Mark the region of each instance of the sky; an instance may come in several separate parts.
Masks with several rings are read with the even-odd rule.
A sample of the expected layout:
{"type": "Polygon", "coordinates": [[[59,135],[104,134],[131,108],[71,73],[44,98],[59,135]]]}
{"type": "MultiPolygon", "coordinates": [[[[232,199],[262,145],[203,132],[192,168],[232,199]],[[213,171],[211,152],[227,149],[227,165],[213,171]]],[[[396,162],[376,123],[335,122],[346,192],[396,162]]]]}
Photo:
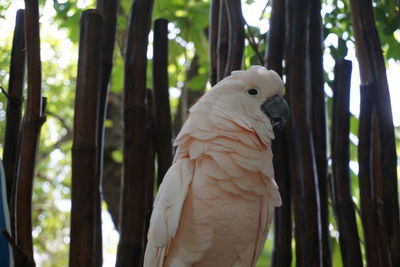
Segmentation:
{"type": "MultiPolygon", "coordinates": [[[[72,58],[77,59],[77,55],[70,51],[73,44],[68,39],[67,32],[58,30],[56,25],[49,23],[55,11],[53,10],[51,1],[46,1],[46,5],[41,12],[41,33],[51,34],[55,38],[63,40],[66,49],[63,51],[66,62],[72,58]]],[[[118,234],[113,225],[110,216],[107,212],[103,212],[102,216],[103,222],[104,266],[114,266],[117,242],[118,242],[118,234]]],[[[388,65],[387,74],[389,85],[395,126],[400,126],[400,86],[397,80],[400,70],[400,63],[391,60],[388,65]]],[[[266,0],[256,0],[252,5],[243,4],[243,14],[248,24],[260,28],[261,32],[265,32],[269,29],[268,19],[260,19],[261,13],[265,6],[266,0]]],[[[359,77],[358,64],[355,55],[354,47],[349,47],[349,52],[346,58],[353,62],[353,68],[351,84],[351,90],[350,109],[353,114],[359,115],[359,103],[360,99],[359,90],[359,86],[360,82],[359,77]]],[[[4,36],[8,36],[14,28],[16,10],[24,7],[24,0],[15,0],[6,14],[6,22],[0,24],[0,31],[4,36]]],[[[324,57],[324,67],[327,72],[333,72],[334,61],[327,51],[324,57]]],[[[43,42],[41,54],[43,60],[51,58],[53,52],[49,50],[49,45],[43,42]]],[[[337,41],[336,37],[332,35],[327,38],[325,45],[327,47],[332,44],[336,45],[337,41]]],[[[66,211],[70,209],[70,202],[60,201],[59,205],[61,209],[66,211]]],[[[327,95],[331,95],[333,91],[326,85],[326,91],[327,95]]],[[[80,0],[79,5],[85,6],[86,0],[80,0]]],[[[40,267],[40,255],[35,255],[40,267]]],[[[359,166],[353,164],[352,169],[357,170],[359,166]]],[[[0,39],[0,40],[0,48],[5,41],[0,39]]],[[[396,35],[400,36],[399,31],[396,35]]]]}

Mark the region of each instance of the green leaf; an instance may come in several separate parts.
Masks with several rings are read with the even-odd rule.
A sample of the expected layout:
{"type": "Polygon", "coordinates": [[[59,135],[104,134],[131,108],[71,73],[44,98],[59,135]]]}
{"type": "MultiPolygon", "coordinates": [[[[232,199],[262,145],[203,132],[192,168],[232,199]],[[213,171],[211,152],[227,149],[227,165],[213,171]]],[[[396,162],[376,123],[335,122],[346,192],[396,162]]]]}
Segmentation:
{"type": "Polygon", "coordinates": [[[192,78],[187,84],[187,85],[189,88],[189,89],[197,91],[198,90],[204,89],[208,79],[208,73],[204,74],[200,74],[192,78]]]}
{"type": "Polygon", "coordinates": [[[114,150],[111,155],[113,160],[118,163],[122,163],[123,161],[123,155],[121,150],[114,150]]]}

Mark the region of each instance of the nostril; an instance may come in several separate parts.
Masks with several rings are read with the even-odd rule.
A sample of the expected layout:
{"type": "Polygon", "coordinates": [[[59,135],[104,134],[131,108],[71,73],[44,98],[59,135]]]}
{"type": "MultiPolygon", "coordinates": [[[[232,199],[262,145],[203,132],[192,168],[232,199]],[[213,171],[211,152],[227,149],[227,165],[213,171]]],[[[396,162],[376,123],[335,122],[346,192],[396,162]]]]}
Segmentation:
{"type": "Polygon", "coordinates": [[[280,118],[272,118],[273,124],[273,126],[275,126],[281,123],[282,121],[282,119],[280,118]]]}

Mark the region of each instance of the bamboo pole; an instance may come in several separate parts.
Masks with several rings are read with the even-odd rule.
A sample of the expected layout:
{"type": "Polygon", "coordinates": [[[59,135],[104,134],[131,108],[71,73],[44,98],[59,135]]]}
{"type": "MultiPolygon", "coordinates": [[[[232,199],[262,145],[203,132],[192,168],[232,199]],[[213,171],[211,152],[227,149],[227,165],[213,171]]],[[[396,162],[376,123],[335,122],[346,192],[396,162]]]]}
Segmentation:
{"type": "MultiPolygon", "coordinates": [[[[4,142],[3,161],[6,180],[6,185],[9,209],[11,230],[10,237],[15,237],[15,207],[16,197],[17,175],[17,171],[20,148],[21,127],[23,98],[26,59],[25,46],[25,34],[24,30],[25,24],[25,17],[24,10],[21,9],[17,11],[10,62],[10,74],[8,91],[6,95],[7,99],[6,120],[4,142]]],[[[14,247],[14,254],[18,255],[19,251],[14,247]]]]}
{"type": "Polygon", "coordinates": [[[11,206],[14,204],[16,165],[18,157],[18,139],[20,135],[23,97],[25,66],[25,55],[24,16],[24,10],[18,10],[17,13],[11,55],[10,72],[9,85],[7,95],[7,100],[6,121],[4,141],[3,162],[6,177],[7,195],[11,213],[15,209],[11,206]]]}
{"type": "MultiPolygon", "coordinates": [[[[292,240],[291,198],[290,191],[290,178],[289,165],[287,160],[289,156],[287,148],[287,131],[276,132],[275,139],[272,144],[273,154],[273,161],[275,174],[275,178],[277,182],[282,200],[282,206],[275,209],[274,226],[274,243],[271,262],[271,266],[275,267],[286,266],[290,266],[292,259],[292,250],[291,246],[292,240]]],[[[265,56],[268,69],[272,69],[282,76],[282,69],[284,46],[281,46],[285,39],[285,1],[277,0],[273,0],[272,4],[269,35],[267,41],[267,48],[265,56]]]]}
{"type": "Polygon", "coordinates": [[[242,13],[241,4],[241,0],[223,0],[225,3],[228,21],[229,41],[227,60],[224,72],[224,77],[231,75],[232,71],[241,69],[244,51],[244,21],[242,13]]]}
{"type": "Polygon", "coordinates": [[[36,156],[38,145],[41,125],[44,123],[43,110],[44,106],[42,102],[41,89],[41,71],[40,48],[39,21],[39,14],[38,1],[25,1],[25,33],[27,60],[27,70],[28,90],[27,103],[25,115],[23,122],[20,143],[20,149],[16,177],[15,216],[15,233],[16,243],[22,253],[22,257],[14,261],[22,266],[34,266],[33,251],[32,228],[32,195],[36,156]]]}
{"type": "Polygon", "coordinates": [[[115,228],[118,229],[119,221],[120,200],[122,169],[122,163],[115,159],[113,156],[114,151],[122,151],[122,145],[123,130],[122,119],[122,96],[120,93],[110,92],[107,101],[107,118],[114,123],[105,129],[105,137],[106,135],[104,146],[104,159],[103,174],[104,178],[102,182],[102,196],[107,204],[107,209],[110,213],[115,228]]]}
{"type": "Polygon", "coordinates": [[[361,205],[361,215],[364,233],[366,257],[368,266],[388,266],[389,260],[384,251],[387,249],[381,247],[379,235],[379,228],[375,197],[374,186],[372,175],[373,169],[371,141],[372,117],[373,115],[374,105],[371,105],[375,97],[374,92],[376,89],[374,84],[361,86],[361,92],[362,90],[360,106],[359,129],[358,159],[359,163],[359,181],[361,205]]]}
{"type": "MultiPolygon", "coordinates": [[[[106,118],[107,108],[107,100],[109,92],[108,92],[113,62],[113,55],[114,49],[116,28],[117,12],[117,0],[97,0],[97,9],[104,19],[103,28],[102,56],[101,69],[101,79],[99,105],[98,137],[98,176],[97,181],[99,189],[95,191],[100,193],[97,195],[96,208],[98,215],[95,216],[96,219],[101,220],[102,187],[103,173],[104,149],[104,133],[105,135],[104,123],[106,118]]],[[[99,221],[95,223],[96,227],[96,238],[97,236],[95,252],[99,255],[96,258],[101,261],[102,249],[102,233],[101,222],[99,221]]],[[[101,265],[101,262],[100,262],[95,265],[101,265]]]]}
{"type": "Polygon", "coordinates": [[[101,241],[101,234],[98,230],[101,226],[101,214],[99,213],[100,197],[98,178],[98,132],[99,110],[99,100],[101,81],[102,43],[102,32],[103,20],[101,15],[94,10],[87,10],[82,13],[80,24],[80,36],[78,70],[76,89],[74,125],[72,155],[71,221],[70,243],[69,266],[101,266],[102,261],[101,244],[96,244],[101,241]]]}
{"type": "Polygon", "coordinates": [[[147,131],[150,138],[146,138],[146,144],[145,144],[147,148],[143,156],[146,158],[146,163],[148,164],[147,169],[145,185],[145,228],[143,238],[143,247],[145,248],[147,244],[147,233],[149,228],[151,215],[153,207],[154,198],[155,180],[155,166],[154,162],[156,150],[156,146],[155,115],[154,99],[152,90],[148,89],[146,91],[146,102],[147,106],[146,111],[146,119],[148,123],[147,131]]]}
{"type": "Polygon", "coordinates": [[[285,15],[286,17],[285,6],[286,0],[272,0],[271,8],[270,27],[267,42],[266,56],[265,54],[268,69],[275,70],[281,77],[283,74],[283,68],[282,63],[284,55],[284,49],[285,37],[285,15]]]}
{"type": "Polygon", "coordinates": [[[172,147],[172,124],[169,100],[168,67],[168,21],[164,19],[157,19],[154,24],[153,67],[153,78],[155,110],[156,144],[158,172],[157,171],[158,179],[158,185],[160,185],[165,174],[171,165],[173,156],[172,147]]]}
{"type": "Polygon", "coordinates": [[[228,25],[227,10],[226,5],[224,0],[219,0],[219,7],[218,26],[217,49],[216,56],[217,54],[217,78],[216,82],[222,80],[225,76],[225,70],[227,62],[229,43],[229,32],[228,25]]]}
{"type": "Polygon", "coordinates": [[[210,5],[209,36],[209,47],[210,71],[211,75],[210,76],[210,80],[211,86],[214,86],[217,82],[217,72],[218,67],[217,54],[218,48],[217,50],[218,45],[219,13],[220,4],[221,0],[212,0],[210,5]]]}
{"type": "Polygon", "coordinates": [[[324,84],[323,49],[322,23],[321,12],[321,0],[311,0],[310,23],[310,38],[309,43],[311,75],[311,105],[312,109],[319,112],[311,112],[311,120],[316,163],[317,171],[320,202],[321,229],[323,266],[328,267],[332,266],[332,261],[330,243],[329,218],[328,197],[327,168],[327,152],[326,113],[325,97],[324,84]]]}
{"type": "Polygon", "coordinates": [[[351,182],[349,174],[349,139],[350,115],[349,110],[351,73],[352,65],[351,61],[344,60],[340,60],[336,62],[334,71],[335,75],[333,92],[332,129],[332,141],[331,145],[332,157],[332,165],[333,177],[332,181],[334,200],[334,208],[339,230],[339,239],[342,258],[343,266],[350,267],[363,266],[361,253],[359,236],[358,235],[354,205],[351,192],[351,182]]]}
{"type": "Polygon", "coordinates": [[[123,167],[122,188],[120,218],[120,238],[118,246],[116,266],[140,266],[144,252],[144,246],[143,242],[145,233],[145,198],[146,194],[145,190],[146,180],[151,179],[148,172],[149,164],[147,158],[142,155],[146,150],[147,138],[149,138],[146,115],[146,76],[148,36],[151,24],[151,17],[153,4],[153,0],[135,0],[133,3],[130,21],[125,62],[124,95],[124,120],[123,167]]]}
{"type": "Polygon", "coordinates": [[[276,137],[272,144],[273,154],[273,161],[275,174],[275,178],[277,182],[282,200],[282,207],[275,208],[274,227],[274,243],[271,263],[271,267],[290,266],[292,261],[292,229],[291,198],[291,190],[290,173],[288,161],[287,132],[281,131],[276,133],[276,137]]]}
{"type": "MultiPolygon", "coordinates": [[[[389,91],[388,88],[385,65],[378,33],[375,24],[372,3],[370,0],[350,0],[356,45],[357,57],[359,62],[361,82],[361,95],[368,94],[363,90],[373,87],[375,97],[371,98],[369,105],[375,106],[374,114],[367,118],[374,121],[367,124],[365,124],[371,128],[363,130],[370,131],[376,127],[379,131],[379,135],[373,135],[374,139],[369,145],[368,148],[374,157],[379,153],[380,164],[373,163],[374,168],[371,173],[370,181],[376,202],[377,215],[384,217],[379,220],[379,227],[375,231],[379,230],[381,234],[376,237],[382,240],[368,239],[372,244],[368,246],[372,247],[379,243],[381,244],[381,261],[386,261],[386,251],[389,251],[391,264],[394,266],[400,266],[400,255],[397,253],[400,249],[400,229],[397,176],[397,160],[394,131],[389,91]],[[380,194],[374,186],[381,184],[383,192],[380,194]],[[381,195],[384,199],[379,199],[381,195]],[[377,147],[379,151],[375,150],[377,147]]],[[[366,236],[372,234],[364,231],[366,236]]],[[[376,253],[376,251],[371,250],[371,253],[376,253]]]]}
{"type": "Polygon", "coordinates": [[[317,173],[311,127],[310,101],[306,96],[312,93],[308,82],[311,77],[309,61],[309,47],[308,42],[309,38],[310,10],[310,1],[299,1],[289,0],[287,4],[287,49],[287,81],[288,99],[291,110],[291,117],[289,129],[289,147],[290,173],[293,181],[292,194],[294,206],[295,222],[296,254],[297,266],[323,266],[322,257],[323,250],[321,232],[321,225],[318,183],[317,173]]]}

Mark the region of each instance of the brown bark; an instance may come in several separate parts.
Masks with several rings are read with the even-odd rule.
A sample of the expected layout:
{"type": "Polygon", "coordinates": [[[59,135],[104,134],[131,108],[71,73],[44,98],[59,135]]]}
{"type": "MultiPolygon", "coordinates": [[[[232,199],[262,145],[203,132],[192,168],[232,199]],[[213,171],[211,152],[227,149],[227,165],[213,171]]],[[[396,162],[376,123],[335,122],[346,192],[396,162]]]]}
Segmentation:
{"type": "Polygon", "coordinates": [[[80,38],[78,68],[78,72],[76,90],[72,158],[71,220],[70,249],[69,262],[69,266],[101,266],[102,262],[102,257],[101,244],[96,244],[102,240],[101,235],[101,212],[99,211],[100,203],[100,191],[98,176],[98,132],[99,110],[99,100],[101,81],[102,43],[102,32],[103,20],[101,15],[93,10],[87,10],[82,13],[80,25],[80,38]]]}
{"type": "Polygon", "coordinates": [[[372,105],[376,89],[374,84],[361,86],[361,92],[362,90],[360,107],[359,128],[358,160],[359,162],[359,180],[361,207],[361,216],[363,224],[365,243],[365,247],[367,262],[367,266],[389,266],[389,260],[380,244],[378,217],[376,205],[373,178],[373,171],[371,135],[372,120],[374,105],[372,105]]]}
{"type": "Polygon", "coordinates": [[[282,200],[282,206],[275,209],[274,228],[274,242],[271,267],[290,266],[292,261],[292,229],[291,206],[291,196],[290,192],[291,188],[289,164],[288,163],[287,133],[284,131],[275,131],[276,137],[272,144],[273,154],[274,154],[273,161],[275,174],[275,178],[277,182],[282,200]]]}
{"type": "Polygon", "coordinates": [[[218,24],[217,51],[217,78],[216,82],[222,80],[225,76],[225,70],[227,62],[229,43],[229,32],[228,23],[227,10],[226,5],[224,0],[219,0],[219,9],[218,24]]]}
{"type": "MultiPolygon", "coordinates": [[[[291,246],[292,236],[292,226],[291,211],[290,180],[289,165],[287,160],[289,156],[287,148],[287,131],[276,131],[274,140],[272,146],[274,156],[273,161],[275,174],[275,178],[277,182],[282,200],[282,206],[275,209],[274,228],[274,243],[271,264],[272,267],[286,266],[290,266],[292,259],[292,250],[291,246]]],[[[270,28],[267,42],[268,44],[265,57],[266,56],[267,68],[275,71],[282,77],[282,67],[284,47],[282,44],[284,43],[285,21],[285,1],[277,0],[273,0],[270,21],[270,28]]]]}
{"type": "Polygon", "coordinates": [[[145,139],[147,149],[144,154],[144,156],[148,165],[147,168],[147,178],[145,185],[145,199],[144,197],[145,205],[145,228],[143,238],[143,247],[146,247],[147,241],[147,233],[149,228],[154,199],[155,183],[155,165],[154,163],[156,150],[155,143],[156,134],[154,126],[155,126],[154,120],[155,116],[154,111],[154,106],[153,91],[147,88],[146,95],[146,104],[147,102],[146,118],[148,122],[148,133],[150,138],[145,139]]]}
{"type": "Polygon", "coordinates": [[[105,137],[106,135],[104,146],[104,164],[102,185],[103,185],[102,189],[103,197],[107,205],[108,211],[110,212],[115,228],[118,229],[121,186],[122,164],[113,157],[113,153],[116,151],[122,151],[122,139],[123,135],[122,122],[122,97],[114,93],[110,92],[107,101],[107,119],[113,122],[111,126],[105,128],[105,137]]]}
{"type": "Polygon", "coordinates": [[[217,74],[218,64],[217,60],[218,48],[218,42],[219,16],[219,12],[220,4],[221,0],[212,0],[210,6],[209,39],[209,44],[210,66],[210,80],[211,86],[214,86],[217,82],[217,74]]]}
{"type": "Polygon", "coordinates": [[[18,10],[16,20],[11,54],[10,73],[9,84],[7,96],[6,124],[5,128],[3,162],[6,179],[7,193],[11,214],[14,209],[10,204],[14,204],[15,184],[15,179],[16,165],[18,157],[18,139],[20,135],[23,97],[25,66],[25,56],[24,17],[24,10],[18,10]]]}
{"type": "MultiPolygon", "coordinates": [[[[117,6],[117,0],[97,0],[97,9],[103,17],[104,21],[102,30],[103,32],[101,72],[101,79],[99,105],[98,136],[98,175],[97,182],[100,189],[95,191],[101,193],[95,198],[99,199],[96,202],[98,215],[95,219],[101,219],[101,214],[102,210],[101,206],[102,200],[102,188],[101,190],[103,175],[104,141],[104,132],[105,134],[104,124],[107,108],[107,102],[109,83],[112,69],[116,28],[117,6]]],[[[101,222],[96,222],[96,237],[99,238],[96,242],[96,250],[99,255],[97,258],[101,261],[102,243],[101,237],[102,233],[101,222]]],[[[100,262],[95,265],[101,265],[101,262],[100,262]]]]}
{"type": "Polygon", "coordinates": [[[321,0],[311,0],[310,25],[310,37],[309,44],[311,72],[311,106],[313,110],[318,112],[311,112],[311,119],[317,171],[320,201],[321,226],[323,266],[327,267],[332,266],[331,250],[330,245],[329,219],[328,196],[327,173],[327,145],[325,100],[324,81],[323,54],[322,20],[321,15],[321,0]]]}
{"type": "MultiPolygon", "coordinates": [[[[378,33],[375,24],[373,12],[372,2],[368,0],[351,0],[353,26],[355,34],[357,58],[360,64],[361,88],[361,95],[366,93],[362,90],[373,85],[375,91],[374,96],[369,104],[376,107],[375,111],[377,119],[374,122],[379,130],[379,135],[373,135],[374,139],[368,148],[373,151],[371,155],[375,155],[379,153],[380,164],[373,164],[374,168],[372,172],[372,185],[382,184],[383,210],[382,208],[383,218],[382,225],[386,230],[388,241],[388,248],[385,248],[385,244],[384,240],[380,240],[382,247],[381,260],[385,260],[386,250],[389,250],[391,263],[394,266],[400,266],[400,255],[396,252],[400,250],[400,230],[397,177],[397,159],[395,141],[390,99],[386,74],[385,65],[378,33]],[[379,148],[379,151],[374,151],[375,148],[379,148]]],[[[364,129],[371,132],[372,122],[368,122],[369,129],[364,129]]],[[[381,203],[375,203],[379,206],[375,207],[380,209],[381,203]]],[[[375,201],[382,201],[376,197],[375,201]]],[[[372,242],[377,242],[377,240],[369,240],[372,242]]],[[[375,115],[367,118],[372,119],[375,115]]]]}
{"type": "Polygon", "coordinates": [[[268,36],[266,54],[266,58],[267,68],[274,70],[281,76],[283,75],[282,62],[284,55],[285,32],[285,1],[281,0],[272,0],[272,4],[270,22],[270,27],[268,36]]]}
{"type": "Polygon", "coordinates": [[[228,49],[227,60],[224,73],[224,77],[231,75],[232,71],[242,69],[242,64],[244,49],[244,21],[242,13],[241,4],[241,0],[224,0],[228,19],[229,39],[229,44],[228,49]]]}
{"type": "Polygon", "coordinates": [[[102,60],[101,67],[102,65],[101,76],[100,101],[99,104],[99,134],[98,132],[99,140],[99,169],[100,181],[102,178],[102,169],[103,161],[102,157],[103,153],[104,133],[104,122],[107,110],[107,104],[108,90],[110,81],[113,62],[114,47],[115,43],[116,26],[117,4],[117,0],[97,0],[97,9],[103,17],[104,21],[103,25],[102,60]]]}
{"type": "Polygon", "coordinates": [[[290,143],[290,172],[293,183],[292,193],[295,215],[296,256],[297,266],[323,266],[322,257],[322,250],[321,225],[318,183],[314,147],[311,130],[311,120],[309,96],[311,94],[310,83],[311,74],[309,60],[309,48],[310,0],[304,2],[289,0],[287,6],[287,38],[286,42],[287,46],[287,82],[288,98],[291,109],[291,116],[289,129],[290,143]]]}
{"type": "Polygon", "coordinates": [[[343,60],[337,61],[334,70],[335,74],[332,117],[332,162],[333,180],[332,178],[334,201],[334,208],[339,230],[339,239],[342,258],[343,266],[350,267],[363,266],[355,213],[351,190],[351,183],[349,172],[349,139],[350,115],[349,111],[350,93],[351,70],[352,66],[351,61],[343,60]]]}
{"type": "Polygon", "coordinates": [[[145,189],[146,182],[149,178],[147,157],[143,157],[143,153],[147,150],[146,144],[148,143],[147,138],[151,138],[149,134],[149,124],[146,118],[146,72],[147,60],[146,56],[153,4],[153,0],[134,0],[130,20],[125,63],[124,94],[124,116],[123,169],[121,203],[120,218],[120,238],[118,246],[116,266],[139,266],[144,252],[143,241],[145,233],[145,198],[146,194],[145,189]]]}
{"type": "Polygon", "coordinates": [[[22,253],[24,262],[21,266],[34,266],[32,232],[32,195],[36,156],[38,145],[41,126],[44,120],[43,113],[41,90],[41,72],[40,49],[39,20],[39,16],[38,1],[25,1],[25,33],[27,60],[27,69],[28,91],[26,112],[23,123],[20,144],[20,148],[16,178],[17,179],[15,209],[15,234],[16,242],[22,253]]]}
{"type": "Polygon", "coordinates": [[[104,120],[101,118],[105,118],[107,111],[107,100],[110,83],[111,74],[113,63],[113,58],[115,42],[116,27],[117,7],[117,0],[97,0],[97,9],[100,14],[102,14],[104,20],[102,49],[103,53],[102,60],[102,68],[100,98],[99,115],[99,148],[101,152],[102,143],[104,142],[102,137],[104,130],[102,125],[104,125],[104,120]]]}
{"type": "MultiPolygon", "coordinates": [[[[6,189],[8,201],[10,218],[11,230],[10,237],[15,237],[15,199],[17,180],[16,180],[18,160],[20,149],[19,144],[20,142],[23,98],[25,67],[25,53],[24,10],[18,10],[16,18],[11,55],[9,84],[7,96],[7,100],[6,119],[4,141],[3,162],[6,179],[6,189]]],[[[18,255],[19,251],[14,247],[14,253],[18,255]]],[[[15,260],[18,256],[14,256],[15,260]]]]}
{"type": "Polygon", "coordinates": [[[171,165],[173,156],[172,147],[172,129],[171,114],[169,100],[168,68],[168,21],[164,19],[159,19],[155,21],[154,28],[154,41],[153,64],[153,78],[155,110],[156,145],[157,155],[157,162],[158,168],[157,177],[158,185],[161,184],[163,177],[171,165]]]}

